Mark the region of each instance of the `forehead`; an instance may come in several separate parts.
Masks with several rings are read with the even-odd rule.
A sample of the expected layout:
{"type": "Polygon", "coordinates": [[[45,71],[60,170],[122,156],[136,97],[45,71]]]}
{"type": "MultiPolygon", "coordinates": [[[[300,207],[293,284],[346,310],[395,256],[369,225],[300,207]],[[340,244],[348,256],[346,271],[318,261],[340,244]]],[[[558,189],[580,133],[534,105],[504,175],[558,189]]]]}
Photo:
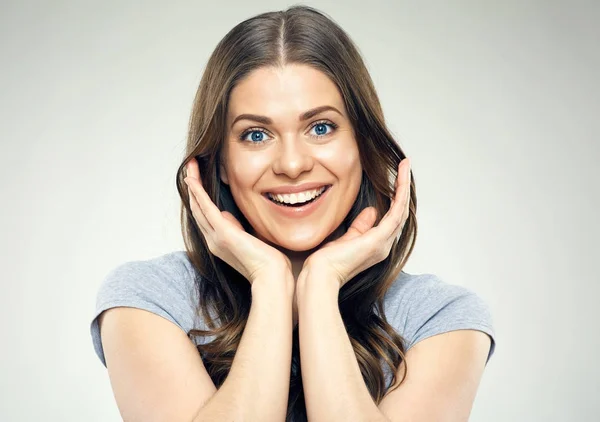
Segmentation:
{"type": "Polygon", "coordinates": [[[345,113],[343,100],[337,86],[323,73],[307,65],[287,65],[282,68],[264,67],[256,69],[234,87],[231,93],[228,106],[228,120],[230,121],[239,114],[249,112],[269,116],[277,119],[292,113],[296,116],[301,112],[322,105],[332,105],[345,113]]]}

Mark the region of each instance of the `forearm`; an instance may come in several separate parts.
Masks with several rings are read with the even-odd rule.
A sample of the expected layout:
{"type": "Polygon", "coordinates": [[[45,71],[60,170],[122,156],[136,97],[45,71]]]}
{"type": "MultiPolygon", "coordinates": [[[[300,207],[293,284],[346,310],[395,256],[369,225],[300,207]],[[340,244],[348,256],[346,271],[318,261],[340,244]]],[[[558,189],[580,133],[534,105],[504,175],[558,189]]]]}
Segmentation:
{"type": "Polygon", "coordinates": [[[273,273],[270,280],[255,280],[252,286],[252,303],[248,319],[228,376],[221,387],[200,411],[193,422],[222,420],[235,421],[280,421],[285,420],[289,390],[292,341],[292,302],[294,285],[292,275],[283,273],[273,273]]]}
{"type": "Polygon", "coordinates": [[[322,279],[316,279],[308,273],[306,277],[300,277],[296,286],[299,317],[300,352],[303,383],[308,419],[314,421],[347,421],[352,420],[371,421],[387,421],[386,417],[379,411],[368,390],[364,381],[349,338],[339,311],[338,298],[339,290],[337,286],[322,279]]]}

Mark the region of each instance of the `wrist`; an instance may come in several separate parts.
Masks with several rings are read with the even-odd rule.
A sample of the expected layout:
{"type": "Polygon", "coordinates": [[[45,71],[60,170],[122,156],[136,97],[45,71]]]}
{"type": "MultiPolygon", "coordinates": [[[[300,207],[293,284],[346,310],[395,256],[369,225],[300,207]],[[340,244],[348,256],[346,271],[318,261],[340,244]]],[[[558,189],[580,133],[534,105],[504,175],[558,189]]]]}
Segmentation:
{"type": "Polygon", "coordinates": [[[331,272],[324,269],[320,270],[312,267],[305,267],[299,275],[296,285],[296,294],[300,301],[302,296],[309,292],[318,290],[322,294],[330,295],[333,297],[337,298],[339,294],[340,284],[335,274],[332,274],[331,272]]]}
{"type": "Polygon", "coordinates": [[[295,290],[295,283],[291,271],[284,269],[272,269],[267,272],[257,275],[251,283],[251,289],[253,296],[256,292],[265,290],[272,291],[279,291],[283,294],[292,298],[295,290]]]}

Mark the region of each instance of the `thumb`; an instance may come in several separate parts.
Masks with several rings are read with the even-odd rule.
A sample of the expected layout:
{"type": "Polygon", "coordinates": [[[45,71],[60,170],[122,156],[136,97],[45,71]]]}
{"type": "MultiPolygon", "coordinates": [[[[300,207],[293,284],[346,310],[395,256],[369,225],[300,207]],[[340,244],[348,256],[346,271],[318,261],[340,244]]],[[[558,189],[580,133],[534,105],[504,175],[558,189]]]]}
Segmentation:
{"type": "Polygon", "coordinates": [[[229,212],[227,211],[222,211],[221,213],[224,218],[232,223],[237,227],[243,231],[244,231],[244,229],[240,222],[229,212]]]}
{"type": "Polygon", "coordinates": [[[349,240],[359,236],[363,234],[367,231],[372,228],[376,220],[377,216],[377,211],[375,207],[369,206],[362,210],[359,214],[353,221],[346,234],[342,236],[343,240],[349,240]]]}

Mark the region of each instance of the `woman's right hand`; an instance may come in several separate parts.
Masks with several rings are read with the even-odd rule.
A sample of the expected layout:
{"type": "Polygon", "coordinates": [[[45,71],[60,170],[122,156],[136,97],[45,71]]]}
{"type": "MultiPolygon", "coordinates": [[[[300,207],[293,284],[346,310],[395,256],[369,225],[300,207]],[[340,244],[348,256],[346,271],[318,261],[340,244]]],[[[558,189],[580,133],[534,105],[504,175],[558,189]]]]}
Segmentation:
{"type": "Polygon", "coordinates": [[[273,276],[272,270],[280,271],[282,269],[291,271],[291,262],[286,255],[245,231],[240,222],[230,213],[226,211],[220,211],[203,188],[198,166],[195,157],[186,164],[186,176],[184,180],[188,188],[188,193],[190,200],[190,206],[194,219],[206,239],[210,252],[224,261],[245,277],[251,284],[262,275],[269,277],[273,276]]]}

